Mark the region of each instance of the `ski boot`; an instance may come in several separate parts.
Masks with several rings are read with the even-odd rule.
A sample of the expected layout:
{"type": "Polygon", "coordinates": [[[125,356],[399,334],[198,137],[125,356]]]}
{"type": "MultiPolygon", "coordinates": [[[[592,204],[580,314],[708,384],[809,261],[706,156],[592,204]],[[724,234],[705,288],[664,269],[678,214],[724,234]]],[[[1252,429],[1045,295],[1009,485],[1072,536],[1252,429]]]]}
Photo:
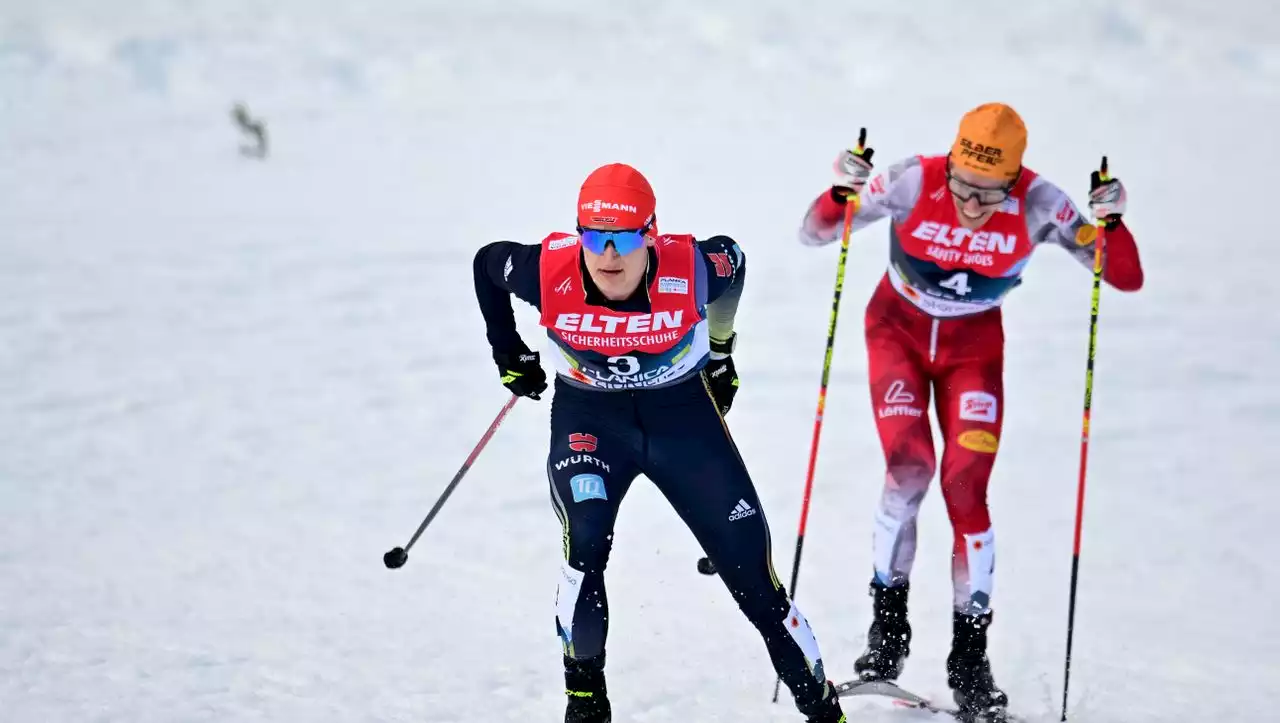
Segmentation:
{"type": "Polygon", "coordinates": [[[565,691],[568,698],[564,723],[611,723],[611,708],[608,700],[603,668],[605,655],[602,653],[594,658],[578,659],[564,657],[565,675],[565,691]]]}
{"type": "Polygon", "coordinates": [[[870,583],[870,592],[873,599],[874,618],[868,633],[867,650],[853,663],[856,672],[863,681],[895,681],[901,673],[909,652],[909,645],[911,638],[911,628],[907,620],[907,601],[909,590],[909,582],[893,587],[884,586],[877,579],[870,583]]]}
{"type": "Polygon", "coordinates": [[[953,691],[954,700],[967,720],[988,721],[1004,721],[1008,702],[1007,695],[995,685],[987,653],[987,629],[993,619],[990,611],[982,615],[974,616],[954,612],[952,649],[947,660],[948,685],[953,691]]]}

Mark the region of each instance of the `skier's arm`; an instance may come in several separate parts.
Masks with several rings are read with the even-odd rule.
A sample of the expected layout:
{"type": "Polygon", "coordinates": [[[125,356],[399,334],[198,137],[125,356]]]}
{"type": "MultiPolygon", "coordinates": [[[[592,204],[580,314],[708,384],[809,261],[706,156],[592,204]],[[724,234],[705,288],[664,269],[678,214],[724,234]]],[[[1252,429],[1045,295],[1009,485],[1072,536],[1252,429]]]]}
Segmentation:
{"type": "Polygon", "coordinates": [[[745,254],[734,240],[728,236],[718,235],[696,243],[702,260],[707,292],[707,313],[709,334],[713,342],[727,343],[733,335],[736,312],[745,283],[746,270],[745,263],[745,254]]]}
{"type": "Polygon", "coordinates": [[[540,309],[540,244],[523,244],[507,241],[497,241],[482,247],[475,255],[473,265],[475,292],[486,326],[486,336],[495,353],[513,353],[528,350],[517,330],[511,299],[512,295],[540,309]]]}
{"type": "MultiPolygon", "coordinates": [[[[895,162],[873,178],[862,190],[858,209],[853,218],[852,230],[856,231],[886,217],[899,221],[907,219],[920,194],[922,185],[922,170],[919,157],[913,156],[895,162]]],[[[802,244],[813,246],[825,245],[839,239],[842,232],[846,202],[842,195],[828,189],[812,202],[803,219],[798,237],[802,244]]]]}
{"type": "MultiPolygon", "coordinates": [[[[1087,269],[1093,268],[1098,233],[1095,226],[1083,216],[1067,194],[1060,188],[1038,177],[1027,192],[1027,222],[1033,238],[1040,242],[1053,243],[1063,248],[1087,269]]],[[[1144,283],[1144,273],[1135,239],[1122,220],[1117,219],[1107,224],[1105,231],[1105,244],[1103,252],[1103,280],[1117,290],[1129,292],[1140,290],[1144,283]]]]}

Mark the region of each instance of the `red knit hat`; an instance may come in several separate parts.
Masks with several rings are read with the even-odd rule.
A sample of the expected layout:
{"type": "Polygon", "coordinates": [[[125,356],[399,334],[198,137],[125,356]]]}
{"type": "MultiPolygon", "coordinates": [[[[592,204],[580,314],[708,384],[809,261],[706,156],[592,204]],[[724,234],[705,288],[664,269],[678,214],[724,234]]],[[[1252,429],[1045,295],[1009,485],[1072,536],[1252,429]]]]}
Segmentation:
{"type": "Polygon", "coordinates": [[[641,173],[631,166],[620,163],[613,163],[599,167],[589,175],[579,191],[577,219],[578,225],[585,227],[627,229],[638,229],[646,227],[653,219],[656,203],[653,191],[649,183],[641,173]]]}

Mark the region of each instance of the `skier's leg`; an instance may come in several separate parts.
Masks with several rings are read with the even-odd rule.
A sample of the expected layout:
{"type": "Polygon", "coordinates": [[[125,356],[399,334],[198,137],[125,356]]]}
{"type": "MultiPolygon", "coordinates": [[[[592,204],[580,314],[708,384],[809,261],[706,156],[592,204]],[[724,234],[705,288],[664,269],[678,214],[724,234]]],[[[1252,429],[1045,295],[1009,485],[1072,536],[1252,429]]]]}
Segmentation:
{"type": "Polygon", "coordinates": [[[606,720],[609,713],[604,671],[608,608],[603,574],[610,554],[614,524],[619,506],[637,472],[629,441],[604,422],[609,415],[557,392],[553,405],[551,442],[547,468],[553,506],[563,526],[564,559],[556,592],[557,629],[562,641],[569,709],[565,720],[582,721],[606,720]]]}
{"type": "Polygon", "coordinates": [[[941,475],[943,493],[954,532],[953,565],[954,604],[952,648],[947,660],[948,681],[958,705],[972,713],[1007,706],[1007,696],[995,684],[987,651],[987,631],[992,619],[991,605],[995,563],[995,540],[987,503],[987,486],[995,462],[1003,420],[1003,337],[998,310],[959,323],[955,333],[963,336],[964,343],[955,345],[962,358],[947,360],[939,384],[938,414],[945,441],[941,475]]]}
{"type": "Polygon", "coordinates": [[[707,388],[687,385],[696,395],[678,406],[662,410],[669,421],[645,425],[649,434],[648,457],[642,469],[672,505],[706,552],[741,610],[761,634],[776,671],[794,697],[798,708],[811,720],[835,723],[843,719],[838,700],[826,677],[818,644],[809,624],[788,595],[774,568],[769,528],[762,506],[747,470],[707,388]]]}
{"type": "Polygon", "coordinates": [[[995,542],[987,501],[988,482],[995,463],[1003,419],[1003,337],[997,322],[983,314],[982,318],[966,321],[966,338],[970,341],[966,358],[950,361],[938,380],[937,412],[945,446],[941,466],[941,487],[954,533],[953,558],[954,603],[957,611],[978,615],[990,610],[994,571],[995,542]]]}
{"type": "Polygon", "coordinates": [[[873,620],[869,628],[867,648],[855,662],[855,669],[863,679],[896,680],[909,653],[911,633],[907,612],[909,579],[916,551],[918,513],[935,470],[935,457],[928,415],[930,383],[924,368],[924,357],[928,352],[912,330],[919,325],[915,310],[902,310],[900,301],[879,290],[868,306],[865,324],[872,406],[886,464],[885,484],[875,516],[873,538],[874,575],[869,588],[873,599],[873,620]]]}
{"type": "Polygon", "coordinates": [[[916,551],[916,521],[919,510],[935,471],[935,454],[928,414],[930,383],[920,364],[917,351],[909,346],[909,342],[891,328],[878,324],[868,330],[868,377],[877,430],[885,460],[885,484],[875,516],[873,551],[876,580],[886,586],[898,586],[908,582],[916,551]]]}

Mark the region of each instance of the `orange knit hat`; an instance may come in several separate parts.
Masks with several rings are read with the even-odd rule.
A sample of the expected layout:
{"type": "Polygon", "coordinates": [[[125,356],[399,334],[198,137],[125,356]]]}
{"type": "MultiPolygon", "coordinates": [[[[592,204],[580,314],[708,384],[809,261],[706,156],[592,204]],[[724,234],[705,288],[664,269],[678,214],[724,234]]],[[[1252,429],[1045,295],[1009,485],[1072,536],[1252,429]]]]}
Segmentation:
{"type": "Polygon", "coordinates": [[[1009,182],[1015,179],[1019,172],[1027,142],[1027,131],[1022,119],[1010,106],[1000,103],[988,103],[977,107],[965,114],[961,120],[956,138],[950,152],[950,159],[955,166],[992,179],[1009,182]]]}

